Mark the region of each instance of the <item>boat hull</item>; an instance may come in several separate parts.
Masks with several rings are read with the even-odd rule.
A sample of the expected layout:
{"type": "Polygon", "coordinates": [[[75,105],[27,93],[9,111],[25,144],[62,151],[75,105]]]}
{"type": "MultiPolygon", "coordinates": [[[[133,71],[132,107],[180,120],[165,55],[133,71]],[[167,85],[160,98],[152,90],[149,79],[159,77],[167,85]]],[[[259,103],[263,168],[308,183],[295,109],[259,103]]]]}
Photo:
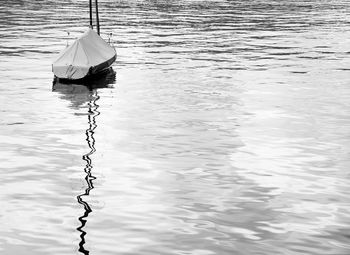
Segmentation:
{"type": "Polygon", "coordinates": [[[56,82],[67,84],[76,84],[87,85],[92,84],[105,78],[105,77],[109,77],[112,72],[115,76],[115,72],[111,66],[109,66],[103,69],[102,69],[95,73],[90,73],[84,77],[79,79],[74,79],[60,78],[56,76],[54,76],[53,84],[54,83],[58,83],[56,82]]]}

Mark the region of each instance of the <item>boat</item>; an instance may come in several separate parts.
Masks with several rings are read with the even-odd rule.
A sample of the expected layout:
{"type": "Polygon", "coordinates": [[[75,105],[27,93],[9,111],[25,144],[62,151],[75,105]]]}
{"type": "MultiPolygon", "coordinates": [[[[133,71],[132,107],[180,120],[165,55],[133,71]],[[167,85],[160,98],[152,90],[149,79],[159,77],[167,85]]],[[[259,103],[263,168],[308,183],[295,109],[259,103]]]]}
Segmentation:
{"type": "Polygon", "coordinates": [[[108,70],[115,61],[117,56],[115,49],[100,36],[100,31],[98,13],[98,5],[97,0],[95,0],[96,6],[96,10],[97,32],[93,30],[92,21],[92,13],[91,0],[90,1],[90,25],[86,32],[77,39],[69,46],[62,51],[52,65],[52,70],[55,76],[55,79],[62,81],[86,81],[100,75],[108,70]]]}

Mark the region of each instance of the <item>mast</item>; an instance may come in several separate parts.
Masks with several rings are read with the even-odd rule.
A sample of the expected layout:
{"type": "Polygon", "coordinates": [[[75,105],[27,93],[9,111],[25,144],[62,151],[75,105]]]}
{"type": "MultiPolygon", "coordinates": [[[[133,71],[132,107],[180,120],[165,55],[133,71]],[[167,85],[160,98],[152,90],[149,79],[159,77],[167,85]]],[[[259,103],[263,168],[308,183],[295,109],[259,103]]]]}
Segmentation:
{"type": "Polygon", "coordinates": [[[92,0],[89,0],[89,14],[90,28],[93,29],[92,18],[92,0]]]}
{"type": "Polygon", "coordinates": [[[97,32],[99,36],[100,34],[100,26],[99,21],[98,6],[98,0],[95,0],[96,15],[97,32]]]}

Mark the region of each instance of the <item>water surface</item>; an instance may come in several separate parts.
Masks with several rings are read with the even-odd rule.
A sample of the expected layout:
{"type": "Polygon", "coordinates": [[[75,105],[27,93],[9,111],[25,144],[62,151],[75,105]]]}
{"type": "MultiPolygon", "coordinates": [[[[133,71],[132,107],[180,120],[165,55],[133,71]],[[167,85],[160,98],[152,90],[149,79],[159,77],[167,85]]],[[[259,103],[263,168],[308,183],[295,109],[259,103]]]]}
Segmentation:
{"type": "Polygon", "coordinates": [[[315,0],[284,1],[235,0],[125,1],[99,0],[102,36],[107,39],[110,32],[118,53],[118,60],[113,66],[116,77],[88,88],[77,85],[52,87],[51,64],[59,52],[83,32],[88,24],[87,0],[39,1],[2,0],[0,8],[0,170],[0,253],[5,255],[130,254],[217,255],[248,254],[310,254],[345,255],[350,253],[350,191],[350,117],[350,2],[343,0],[331,1],[315,0]]]}

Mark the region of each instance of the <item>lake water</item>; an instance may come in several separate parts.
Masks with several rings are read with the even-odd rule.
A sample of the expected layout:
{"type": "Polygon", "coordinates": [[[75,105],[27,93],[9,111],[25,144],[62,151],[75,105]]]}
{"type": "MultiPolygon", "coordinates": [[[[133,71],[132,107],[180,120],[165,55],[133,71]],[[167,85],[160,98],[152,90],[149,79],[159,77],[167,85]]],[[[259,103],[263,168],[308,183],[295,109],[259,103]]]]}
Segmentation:
{"type": "Polygon", "coordinates": [[[108,79],[100,88],[75,85],[52,87],[51,63],[63,48],[86,30],[88,23],[88,1],[79,0],[2,0],[0,7],[0,227],[0,255],[57,255],[80,254],[103,255],[122,254],[233,255],[309,254],[350,255],[350,2],[346,0],[299,0],[295,1],[249,0],[214,1],[194,0],[139,0],[100,0],[101,36],[107,39],[110,32],[119,56],[113,67],[117,75],[108,79]]]}

